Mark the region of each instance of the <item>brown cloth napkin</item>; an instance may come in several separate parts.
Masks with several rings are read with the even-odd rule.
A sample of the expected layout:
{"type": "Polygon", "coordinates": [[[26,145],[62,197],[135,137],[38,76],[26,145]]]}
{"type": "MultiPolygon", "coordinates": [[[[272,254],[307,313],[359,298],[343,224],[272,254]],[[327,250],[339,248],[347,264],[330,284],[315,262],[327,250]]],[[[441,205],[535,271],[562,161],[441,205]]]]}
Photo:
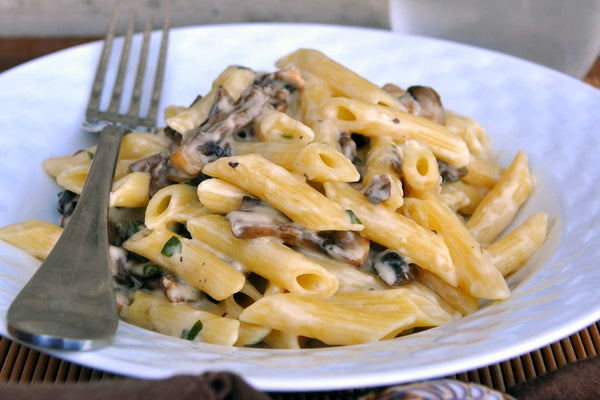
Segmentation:
{"type": "Polygon", "coordinates": [[[600,399],[600,356],[596,355],[564,366],[554,371],[525,382],[518,384],[506,391],[512,396],[520,400],[566,400],[595,400],[600,399]]]}
{"type": "Polygon", "coordinates": [[[132,379],[112,380],[84,383],[49,384],[43,383],[27,385],[7,383],[0,385],[0,400],[111,400],[115,399],[132,400],[185,400],[189,399],[200,400],[268,400],[269,396],[253,388],[238,376],[230,373],[216,372],[195,376],[177,376],[170,378],[158,380],[138,380],[132,379]]]}

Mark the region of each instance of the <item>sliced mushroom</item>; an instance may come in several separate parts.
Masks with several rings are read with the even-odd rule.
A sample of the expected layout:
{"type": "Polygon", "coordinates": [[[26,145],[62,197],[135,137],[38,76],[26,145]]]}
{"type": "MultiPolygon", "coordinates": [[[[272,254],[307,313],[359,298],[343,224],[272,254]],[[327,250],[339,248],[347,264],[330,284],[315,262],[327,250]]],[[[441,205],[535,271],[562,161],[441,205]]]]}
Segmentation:
{"type": "Polygon", "coordinates": [[[433,88],[425,86],[412,86],[404,90],[396,85],[389,83],[382,87],[387,92],[395,96],[406,108],[409,113],[421,116],[443,125],[445,122],[445,111],[442,105],[441,99],[439,95],[433,88]]]}
{"type": "Polygon", "coordinates": [[[418,276],[419,270],[416,264],[410,263],[397,252],[388,249],[379,253],[374,257],[372,266],[382,280],[387,284],[392,287],[403,285],[411,282],[418,276]]]}
{"type": "Polygon", "coordinates": [[[442,105],[441,99],[438,93],[433,88],[425,86],[412,86],[407,89],[407,91],[419,104],[421,108],[419,115],[426,118],[443,125],[445,122],[445,111],[442,105]]]}
{"type": "Polygon", "coordinates": [[[352,138],[350,132],[341,132],[339,140],[342,152],[346,158],[347,158],[351,161],[354,161],[357,155],[357,147],[356,143],[352,138]]]}
{"type": "Polygon", "coordinates": [[[137,161],[130,165],[129,168],[130,172],[147,172],[151,175],[149,196],[152,197],[156,192],[172,183],[172,181],[169,177],[171,168],[168,154],[162,153],[156,153],[137,161]]]}
{"type": "Polygon", "coordinates": [[[369,201],[374,204],[378,204],[384,201],[389,199],[391,194],[391,183],[388,177],[384,175],[375,175],[371,180],[369,186],[365,189],[364,194],[369,201]]]}
{"type": "Polygon", "coordinates": [[[450,183],[458,181],[459,179],[467,174],[467,168],[465,167],[457,168],[443,161],[438,159],[437,161],[439,173],[442,179],[442,184],[446,183],[450,183]]]}
{"type": "Polygon", "coordinates": [[[228,213],[226,217],[230,224],[232,232],[236,237],[247,239],[268,236],[280,238],[284,243],[293,246],[300,246],[319,250],[336,259],[358,266],[362,264],[369,253],[370,241],[356,232],[346,231],[324,231],[316,232],[310,231],[299,225],[291,222],[289,218],[267,204],[255,199],[244,197],[240,210],[228,213]]]}
{"type": "Polygon", "coordinates": [[[79,199],[79,195],[71,191],[67,190],[62,190],[58,195],[58,203],[57,207],[58,211],[61,215],[60,226],[64,228],[67,224],[76,206],[79,199]]]}
{"type": "Polygon", "coordinates": [[[170,155],[170,159],[173,166],[185,174],[192,176],[199,174],[205,164],[227,154],[227,149],[224,143],[227,137],[248,125],[258,116],[269,102],[270,98],[263,89],[257,86],[253,86],[243,95],[229,112],[225,111],[223,97],[217,101],[221,108],[217,107],[207,122],[197,128],[193,134],[186,136],[187,138],[179,149],[170,155]]]}

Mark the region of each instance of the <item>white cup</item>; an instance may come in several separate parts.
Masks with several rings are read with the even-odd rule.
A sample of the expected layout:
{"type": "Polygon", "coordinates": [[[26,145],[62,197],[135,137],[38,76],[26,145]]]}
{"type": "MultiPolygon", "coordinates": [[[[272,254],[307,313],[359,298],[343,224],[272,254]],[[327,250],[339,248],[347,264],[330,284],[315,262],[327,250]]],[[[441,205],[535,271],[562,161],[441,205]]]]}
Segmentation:
{"type": "Polygon", "coordinates": [[[390,24],[394,31],[445,39],[474,45],[499,51],[542,64],[581,79],[588,71],[600,53],[600,0],[390,0],[390,24]]]}

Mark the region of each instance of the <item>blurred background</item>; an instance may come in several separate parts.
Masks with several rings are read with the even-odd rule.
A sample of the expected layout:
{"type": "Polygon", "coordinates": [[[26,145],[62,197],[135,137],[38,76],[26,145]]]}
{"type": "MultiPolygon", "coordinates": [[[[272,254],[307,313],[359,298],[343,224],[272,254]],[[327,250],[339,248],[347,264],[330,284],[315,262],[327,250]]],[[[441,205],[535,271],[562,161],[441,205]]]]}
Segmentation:
{"type": "Polygon", "coordinates": [[[397,31],[447,39],[500,51],[546,65],[578,78],[584,78],[591,71],[600,74],[598,65],[592,68],[600,52],[600,0],[295,0],[131,0],[127,1],[111,0],[0,0],[0,71],[32,58],[74,45],[102,37],[113,9],[118,5],[141,9],[151,9],[158,14],[170,13],[173,26],[252,22],[299,22],[355,26],[397,31]]]}
{"type": "Polygon", "coordinates": [[[389,27],[388,0],[254,0],[250,1],[230,0],[131,0],[127,1],[111,0],[55,0],[51,1],[29,0],[0,0],[0,36],[24,35],[33,36],[45,35],[58,36],[72,36],[83,35],[100,36],[104,34],[113,9],[118,5],[141,9],[148,8],[162,14],[167,12],[171,15],[172,25],[177,26],[245,22],[307,22],[385,28],[389,27]]]}

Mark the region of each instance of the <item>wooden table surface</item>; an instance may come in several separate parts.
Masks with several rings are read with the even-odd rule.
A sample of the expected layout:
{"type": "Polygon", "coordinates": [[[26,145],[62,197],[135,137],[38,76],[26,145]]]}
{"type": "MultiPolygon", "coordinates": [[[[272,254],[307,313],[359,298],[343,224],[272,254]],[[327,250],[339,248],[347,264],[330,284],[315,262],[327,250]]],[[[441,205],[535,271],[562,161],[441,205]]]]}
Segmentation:
{"type": "MultiPolygon", "coordinates": [[[[550,372],[565,365],[600,353],[600,321],[566,338],[545,347],[504,362],[482,368],[453,375],[448,377],[463,381],[480,383],[501,391],[505,390],[516,384],[550,372]]],[[[20,345],[4,337],[0,337],[0,382],[12,382],[26,384],[32,382],[53,382],[57,384],[69,382],[86,382],[110,379],[122,379],[123,377],[70,363],[20,345]]],[[[46,54],[94,40],[99,38],[0,38],[0,72],[46,54]]],[[[351,399],[367,393],[362,389],[328,392],[304,393],[269,393],[273,399],[351,399]]],[[[600,56],[582,80],[600,89],[600,56]]]]}

